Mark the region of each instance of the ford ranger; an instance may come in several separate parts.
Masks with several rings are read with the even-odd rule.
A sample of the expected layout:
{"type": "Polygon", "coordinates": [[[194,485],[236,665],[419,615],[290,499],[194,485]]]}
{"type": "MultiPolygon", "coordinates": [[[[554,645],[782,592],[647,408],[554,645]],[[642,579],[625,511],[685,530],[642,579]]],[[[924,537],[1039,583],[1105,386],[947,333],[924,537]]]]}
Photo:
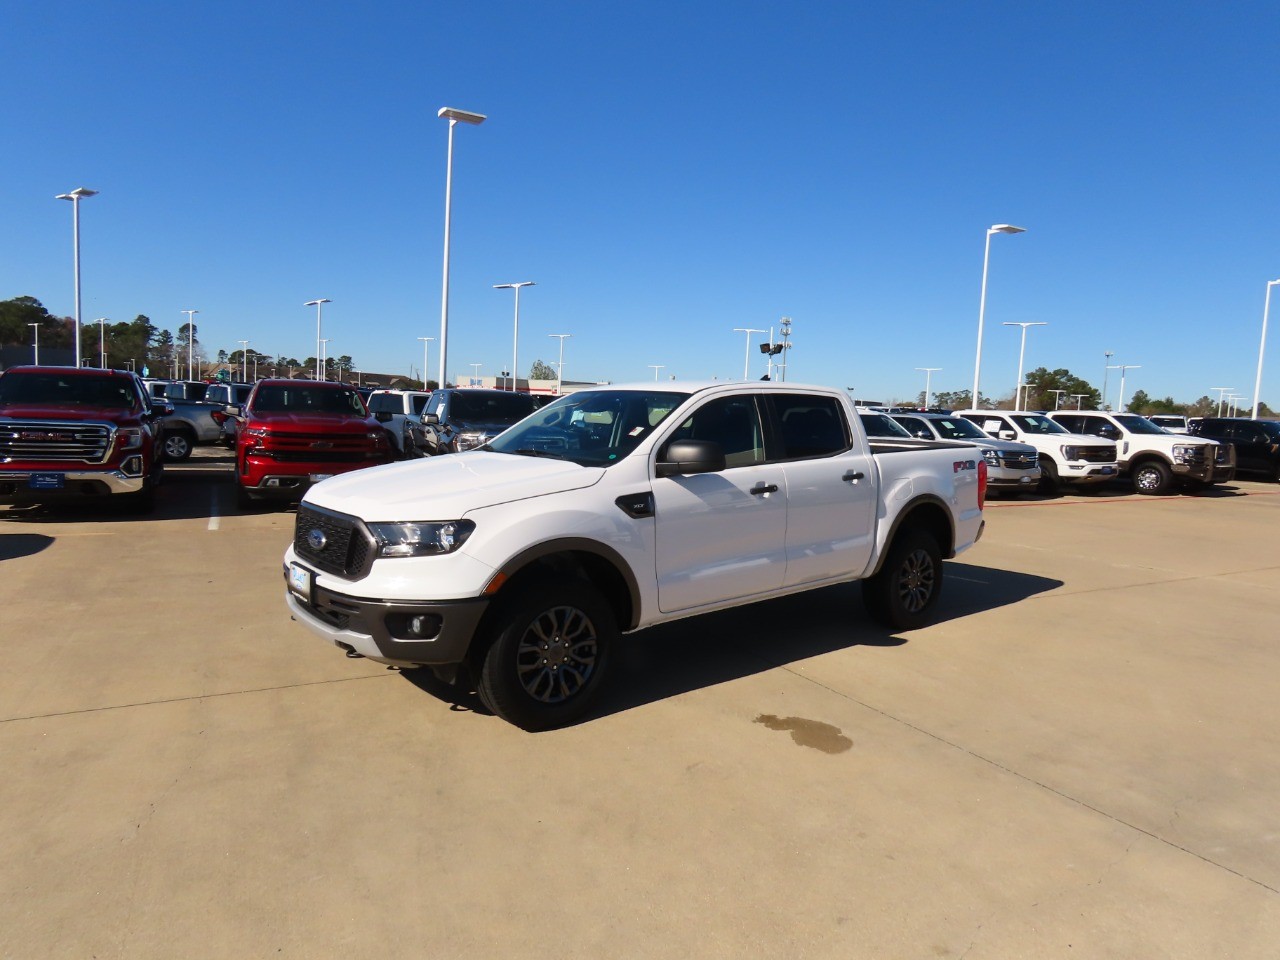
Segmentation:
{"type": "Polygon", "coordinates": [[[400,463],[327,480],[310,489],[297,512],[294,540],[283,557],[287,602],[295,619],[345,651],[395,666],[431,666],[444,681],[470,684],[495,714],[530,731],[561,726],[582,716],[601,685],[618,635],[667,621],[859,579],[872,616],[896,630],[925,625],[942,589],[943,561],[971,547],[982,533],[986,464],[974,446],[939,442],[869,442],[848,397],[839,390],[786,383],[674,384],[590,389],[563,396],[476,449],[452,456],[400,463]]]}

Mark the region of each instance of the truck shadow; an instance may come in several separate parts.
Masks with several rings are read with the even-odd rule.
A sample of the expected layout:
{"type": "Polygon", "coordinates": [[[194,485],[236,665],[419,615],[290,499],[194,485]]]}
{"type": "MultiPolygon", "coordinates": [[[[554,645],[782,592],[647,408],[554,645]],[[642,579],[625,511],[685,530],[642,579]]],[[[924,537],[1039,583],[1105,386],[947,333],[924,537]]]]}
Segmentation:
{"type": "Polygon", "coordinates": [[[6,534],[0,533],[0,561],[15,559],[34,555],[49,547],[54,542],[54,538],[39,534],[6,534]]]}
{"type": "Polygon", "coordinates": [[[0,522],[9,521],[36,524],[71,522],[95,522],[110,523],[209,518],[214,505],[223,516],[233,511],[233,490],[227,482],[227,470],[213,467],[203,469],[196,467],[181,471],[166,469],[162,482],[157,488],[154,508],[147,512],[139,512],[111,497],[94,497],[35,505],[0,508],[0,522]]]}
{"type": "MultiPolygon", "coordinates": [[[[623,638],[614,654],[607,683],[595,708],[583,722],[854,646],[891,650],[911,641],[875,623],[866,613],[858,584],[844,584],[657,626],[623,638]]],[[[1022,573],[948,561],[944,590],[933,622],[934,626],[1014,603],[1063,586],[1062,581],[1022,573]]],[[[422,690],[452,704],[455,709],[486,713],[475,694],[441,683],[426,669],[405,672],[405,676],[422,690]]]]}

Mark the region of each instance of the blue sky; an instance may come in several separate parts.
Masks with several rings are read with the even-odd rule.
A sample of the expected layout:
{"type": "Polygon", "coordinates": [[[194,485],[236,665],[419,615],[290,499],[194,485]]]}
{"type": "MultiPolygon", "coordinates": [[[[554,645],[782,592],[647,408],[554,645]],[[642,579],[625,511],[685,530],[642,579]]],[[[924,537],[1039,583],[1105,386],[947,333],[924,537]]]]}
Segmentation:
{"type": "MultiPolygon", "coordinates": [[[[510,366],[513,296],[491,284],[535,280],[521,296],[520,368],[558,358],[553,333],[567,333],[565,377],[621,382],[674,374],[684,378],[741,377],[746,340],[732,329],[794,323],[789,380],[839,385],[879,399],[914,396],[931,366],[935,391],[972,385],[984,237],[989,224],[1018,223],[1028,233],[993,238],[982,377],[984,394],[1013,393],[1019,333],[1003,321],[1047,321],[1029,332],[1026,367],[1064,367],[1100,387],[1107,350],[1129,365],[1126,387],[1190,401],[1221,385],[1252,397],[1267,280],[1280,277],[1280,221],[1273,196],[1280,170],[1276,4],[647,3],[275,4],[224,2],[97,4],[8,0],[0,14],[6,52],[3,99],[9,145],[0,158],[0,298],[32,294],[56,314],[72,314],[71,207],[53,197],[81,185],[102,191],[82,204],[83,317],[129,320],[139,313],[174,331],[193,307],[204,347],[312,356],[316,316],[302,302],[324,296],[329,355],[350,354],[362,369],[404,371],[421,366],[421,336],[439,337],[446,125],[435,113],[446,105],[488,114],[486,124],[456,129],[449,345],[450,377],[510,366]]],[[[1264,376],[1262,398],[1280,406],[1280,343],[1264,376]]],[[[753,351],[750,376],[764,374],[763,358],[753,351]]]]}

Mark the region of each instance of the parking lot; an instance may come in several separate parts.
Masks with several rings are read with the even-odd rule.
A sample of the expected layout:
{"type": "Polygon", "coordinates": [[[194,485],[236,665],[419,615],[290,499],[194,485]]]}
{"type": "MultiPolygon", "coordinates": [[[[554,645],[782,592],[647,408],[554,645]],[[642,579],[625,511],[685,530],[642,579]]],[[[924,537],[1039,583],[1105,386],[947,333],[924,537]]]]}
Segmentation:
{"type": "Polygon", "coordinates": [[[938,623],[897,635],[871,625],[856,588],[844,586],[658,628],[626,638],[601,711],[587,723],[531,736],[448,696],[423,671],[402,673],[344,655],[289,620],[282,597],[281,555],[293,531],[289,508],[236,509],[225,450],[203,447],[190,462],[169,468],[154,516],[130,518],[106,508],[0,511],[0,596],[8,661],[0,679],[0,957],[197,958],[294,957],[1275,958],[1280,950],[1280,650],[1275,639],[1280,608],[1280,485],[1243,480],[1204,496],[1142,497],[1117,490],[990,502],[984,539],[948,567],[938,623]]]}

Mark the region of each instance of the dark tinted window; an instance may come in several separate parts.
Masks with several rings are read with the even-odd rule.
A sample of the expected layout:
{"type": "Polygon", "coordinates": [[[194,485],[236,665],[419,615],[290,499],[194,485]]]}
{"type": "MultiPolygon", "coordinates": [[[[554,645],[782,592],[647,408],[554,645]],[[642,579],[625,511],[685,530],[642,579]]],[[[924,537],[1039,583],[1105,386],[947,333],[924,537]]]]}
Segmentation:
{"type": "Polygon", "coordinates": [[[910,433],[915,436],[928,439],[933,439],[934,435],[925,421],[917,417],[899,415],[895,415],[893,418],[896,422],[910,433]]]}
{"type": "Polygon", "coordinates": [[[403,406],[402,398],[398,395],[390,394],[374,394],[369,397],[368,405],[371,413],[385,412],[396,413],[402,412],[403,406]]]}
{"type": "Polygon", "coordinates": [[[258,388],[252,406],[256,412],[334,413],[365,416],[366,409],[362,400],[354,389],[321,387],[313,384],[308,386],[278,385],[266,385],[258,388]]]}
{"type": "Polygon", "coordinates": [[[785,459],[826,456],[847,450],[850,445],[848,429],[841,404],[836,398],[817,395],[793,394],[771,394],[768,398],[780,427],[783,450],[780,456],[785,459]]]}
{"type": "Polygon", "coordinates": [[[448,401],[448,416],[453,421],[493,424],[513,424],[535,411],[534,400],[527,394],[494,391],[490,392],[459,392],[452,393],[448,401]]]}
{"type": "Polygon", "coordinates": [[[866,432],[869,437],[898,440],[911,437],[907,431],[886,414],[878,413],[860,413],[859,418],[866,432]]]}
{"type": "Polygon", "coordinates": [[[727,467],[739,467],[761,463],[764,459],[763,433],[757,405],[753,397],[734,396],[714,399],[700,407],[682,423],[672,436],[671,440],[704,440],[718,443],[724,454],[727,467]]]}
{"type": "Polygon", "coordinates": [[[1071,432],[1076,433],[1086,432],[1083,429],[1084,417],[1073,415],[1055,415],[1054,419],[1066,429],[1071,432]]]}
{"type": "Polygon", "coordinates": [[[58,405],[76,405],[126,409],[132,409],[140,405],[141,401],[128,378],[112,376],[93,376],[11,372],[0,378],[0,403],[46,403],[58,405]]]}

